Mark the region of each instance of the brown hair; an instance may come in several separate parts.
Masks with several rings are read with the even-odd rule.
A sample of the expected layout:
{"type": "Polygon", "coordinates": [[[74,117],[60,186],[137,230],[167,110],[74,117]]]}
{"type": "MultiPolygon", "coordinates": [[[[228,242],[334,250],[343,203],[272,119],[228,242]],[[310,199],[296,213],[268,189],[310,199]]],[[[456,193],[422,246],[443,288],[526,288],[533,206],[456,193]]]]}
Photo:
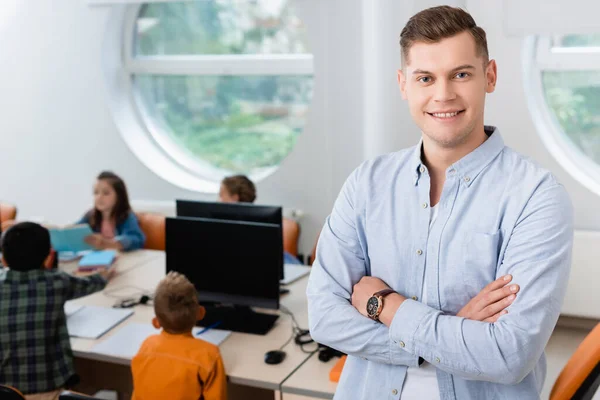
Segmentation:
{"type": "MultiPolygon", "coordinates": [[[[116,224],[118,225],[124,222],[127,218],[131,210],[126,186],[123,180],[117,175],[109,171],[103,171],[97,176],[97,180],[104,180],[109,183],[116,193],[116,203],[113,209],[111,217],[115,218],[116,224]]],[[[89,223],[93,230],[99,230],[102,222],[102,215],[100,211],[94,208],[88,213],[89,217],[89,223]]]]}
{"type": "Polygon", "coordinates": [[[195,325],[197,318],[197,312],[199,307],[196,290],[193,284],[183,275],[177,272],[171,271],[160,282],[155,292],[154,301],[154,309],[157,318],[164,330],[173,334],[179,334],[189,332],[195,325]]]}
{"type": "Polygon", "coordinates": [[[226,189],[230,195],[238,195],[239,200],[240,202],[253,203],[256,198],[256,189],[254,184],[249,178],[244,175],[235,175],[223,179],[222,184],[226,189]]]}
{"type": "Polygon", "coordinates": [[[400,35],[400,44],[402,52],[402,61],[403,65],[407,65],[409,50],[415,42],[436,43],[443,39],[451,37],[463,32],[467,31],[471,34],[475,41],[476,51],[477,56],[483,56],[485,65],[489,59],[486,35],[485,31],[481,27],[477,26],[472,16],[467,12],[459,8],[447,6],[438,6],[423,10],[410,18],[400,35]]]}

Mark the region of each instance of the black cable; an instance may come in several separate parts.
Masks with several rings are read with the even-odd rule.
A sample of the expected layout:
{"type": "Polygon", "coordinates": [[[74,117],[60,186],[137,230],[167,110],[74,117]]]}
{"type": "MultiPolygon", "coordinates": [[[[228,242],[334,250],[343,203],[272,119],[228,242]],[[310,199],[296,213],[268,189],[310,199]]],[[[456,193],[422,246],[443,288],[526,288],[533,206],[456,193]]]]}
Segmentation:
{"type": "Polygon", "coordinates": [[[303,336],[309,335],[309,331],[301,328],[296,319],[294,314],[286,306],[280,305],[281,312],[291,317],[292,333],[290,337],[278,350],[281,350],[293,340],[297,344],[300,346],[301,351],[308,354],[311,354],[318,351],[319,347],[316,349],[307,351],[304,346],[311,343],[315,343],[312,338],[308,339],[302,339],[303,336]]]}
{"type": "Polygon", "coordinates": [[[150,291],[131,285],[127,285],[109,289],[105,289],[103,292],[106,296],[118,300],[112,307],[119,308],[130,308],[135,306],[139,304],[144,305],[152,305],[153,297],[154,294],[150,291]],[[134,289],[134,292],[128,295],[116,295],[112,293],[123,291],[121,290],[134,289]]]}

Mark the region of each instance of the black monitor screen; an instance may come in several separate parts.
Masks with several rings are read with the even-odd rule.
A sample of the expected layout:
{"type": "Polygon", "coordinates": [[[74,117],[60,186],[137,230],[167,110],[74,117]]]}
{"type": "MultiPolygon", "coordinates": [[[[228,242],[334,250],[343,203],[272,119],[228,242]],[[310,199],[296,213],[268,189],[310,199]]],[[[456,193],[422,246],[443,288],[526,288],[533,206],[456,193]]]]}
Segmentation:
{"type": "Polygon", "coordinates": [[[268,223],[282,225],[282,208],[278,206],[271,206],[257,205],[245,203],[222,203],[182,200],[176,200],[176,215],[179,217],[189,217],[241,221],[268,223]]]}
{"type": "MultiPolygon", "coordinates": [[[[282,225],[282,207],[278,206],[274,206],[258,205],[246,203],[229,203],[209,202],[185,200],[176,200],[176,215],[179,217],[188,217],[214,219],[234,221],[243,221],[265,223],[278,224],[280,231],[280,235],[283,236],[282,225]]],[[[283,260],[280,272],[280,279],[284,278],[283,260]]],[[[283,238],[281,238],[281,256],[283,259],[283,238]]]]}
{"type": "Polygon", "coordinates": [[[279,274],[282,267],[281,231],[279,225],[271,224],[217,220],[198,218],[166,218],[166,249],[167,271],[176,271],[185,275],[196,287],[200,301],[207,301],[275,309],[279,308],[279,274]]]}

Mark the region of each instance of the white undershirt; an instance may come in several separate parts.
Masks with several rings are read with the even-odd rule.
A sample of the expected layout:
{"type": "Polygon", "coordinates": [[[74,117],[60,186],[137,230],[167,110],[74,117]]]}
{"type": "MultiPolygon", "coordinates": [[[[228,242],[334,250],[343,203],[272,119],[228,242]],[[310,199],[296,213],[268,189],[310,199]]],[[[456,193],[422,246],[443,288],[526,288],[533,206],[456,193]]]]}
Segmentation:
{"type": "MultiPolygon", "coordinates": [[[[418,367],[408,367],[400,399],[403,400],[440,400],[438,380],[437,382],[436,367],[425,361],[418,367]]],[[[430,221],[430,230],[437,217],[439,208],[436,206],[431,208],[430,221]]],[[[427,286],[424,278],[421,302],[427,305],[427,286]]]]}

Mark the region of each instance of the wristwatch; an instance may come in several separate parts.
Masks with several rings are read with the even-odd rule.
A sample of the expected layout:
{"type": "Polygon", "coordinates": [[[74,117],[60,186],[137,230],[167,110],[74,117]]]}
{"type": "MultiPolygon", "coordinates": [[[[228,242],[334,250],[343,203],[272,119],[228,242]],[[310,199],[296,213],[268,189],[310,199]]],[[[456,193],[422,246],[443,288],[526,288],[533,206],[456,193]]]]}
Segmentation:
{"type": "Polygon", "coordinates": [[[384,289],[373,294],[369,299],[366,306],[367,315],[372,319],[379,322],[379,316],[383,308],[383,298],[388,295],[395,292],[393,289],[384,289]]]}

